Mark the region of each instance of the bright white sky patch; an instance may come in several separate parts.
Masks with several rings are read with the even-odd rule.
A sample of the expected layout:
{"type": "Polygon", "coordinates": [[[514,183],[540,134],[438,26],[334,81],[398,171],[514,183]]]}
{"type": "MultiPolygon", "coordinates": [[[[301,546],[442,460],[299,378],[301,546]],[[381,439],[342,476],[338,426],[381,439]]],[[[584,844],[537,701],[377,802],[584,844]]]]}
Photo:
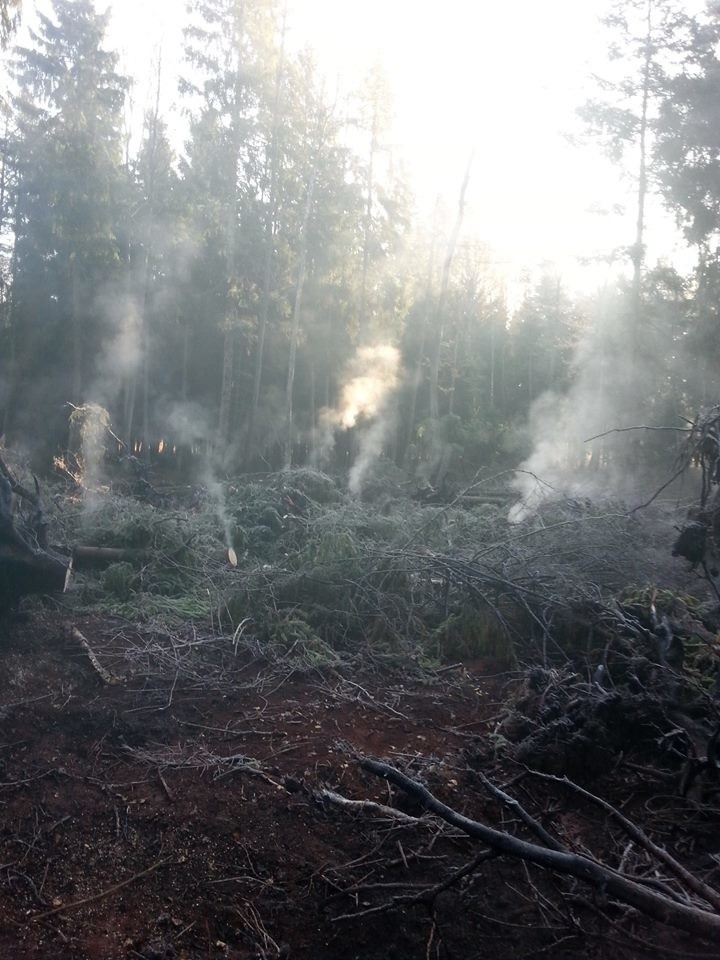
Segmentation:
{"type": "MultiPolygon", "coordinates": [[[[470,150],[476,148],[463,235],[489,243],[511,276],[544,261],[553,261],[574,284],[587,288],[603,281],[607,268],[579,269],[578,257],[593,257],[634,241],[632,185],[592,146],[581,149],[568,145],[566,134],[578,131],[574,111],[591,92],[590,73],[601,72],[607,36],[598,19],[608,7],[604,0],[513,0],[446,0],[441,4],[420,0],[289,0],[289,43],[296,48],[311,46],[330,89],[353,90],[376,60],[383,62],[395,99],[391,139],[395,158],[405,165],[421,211],[428,219],[436,197],[442,195],[451,218],[470,150]],[[624,204],[628,214],[590,212],[624,204]]],[[[152,64],[163,46],[163,103],[172,129],[183,130],[178,108],[177,76],[181,66],[181,32],[185,17],[185,0],[114,0],[110,42],[122,52],[122,69],[136,77],[135,103],[136,123],[149,102],[152,64]]],[[[671,254],[675,240],[668,218],[658,214],[649,255],[671,254]]],[[[26,20],[32,20],[31,1],[26,0],[26,20]]],[[[37,0],[37,5],[47,10],[47,0],[37,0]]]]}

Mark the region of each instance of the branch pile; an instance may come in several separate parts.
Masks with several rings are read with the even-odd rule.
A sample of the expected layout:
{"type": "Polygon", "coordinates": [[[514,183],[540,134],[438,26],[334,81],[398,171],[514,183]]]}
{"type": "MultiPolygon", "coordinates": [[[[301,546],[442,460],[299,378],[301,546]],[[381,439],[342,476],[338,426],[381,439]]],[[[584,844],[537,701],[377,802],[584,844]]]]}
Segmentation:
{"type": "Polygon", "coordinates": [[[673,547],[673,555],[687,558],[693,567],[700,565],[711,583],[720,573],[720,404],[700,412],[693,423],[681,455],[680,472],[684,472],[693,466],[700,469],[701,484],[698,502],[688,513],[688,517],[673,547]]]}

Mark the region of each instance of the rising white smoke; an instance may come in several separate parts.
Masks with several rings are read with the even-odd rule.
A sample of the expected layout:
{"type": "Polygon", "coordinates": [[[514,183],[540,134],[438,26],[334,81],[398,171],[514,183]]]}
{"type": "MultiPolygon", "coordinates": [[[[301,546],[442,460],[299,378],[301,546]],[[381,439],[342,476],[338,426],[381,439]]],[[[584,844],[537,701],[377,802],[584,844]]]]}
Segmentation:
{"type": "Polygon", "coordinates": [[[346,370],[338,404],[335,408],[321,410],[319,436],[314,458],[321,461],[327,458],[333,447],[337,431],[359,428],[358,451],[351,469],[349,479],[350,489],[356,493],[360,491],[368,471],[380,455],[394,424],[394,415],[391,409],[391,400],[399,382],[400,354],[395,346],[385,343],[360,348],[346,370]]]}
{"type": "Polygon", "coordinates": [[[98,360],[96,376],[90,391],[91,399],[106,406],[112,405],[127,381],[137,373],[140,367],[142,345],[141,340],[140,320],[134,299],[130,297],[112,298],[107,297],[99,301],[99,307],[105,314],[111,333],[104,343],[98,360]]]}
{"type": "Polygon", "coordinates": [[[512,483],[521,498],[510,510],[509,521],[520,522],[534,513],[544,500],[565,497],[615,497],[630,499],[642,494],[651,479],[632,470],[632,446],[643,442],[641,435],[633,432],[609,435],[608,432],[640,424],[653,412],[647,409],[646,398],[653,393],[653,383],[657,375],[651,358],[632,353],[629,344],[627,313],[620,304],[605,303],[577,347],[573,363],[573,383],[566,394],[547,392],[537,399],[531,409],[528,422],[533,451],[521,465],[512,483]],[[615,456],[620,448],[624,456],[615,456]]]}

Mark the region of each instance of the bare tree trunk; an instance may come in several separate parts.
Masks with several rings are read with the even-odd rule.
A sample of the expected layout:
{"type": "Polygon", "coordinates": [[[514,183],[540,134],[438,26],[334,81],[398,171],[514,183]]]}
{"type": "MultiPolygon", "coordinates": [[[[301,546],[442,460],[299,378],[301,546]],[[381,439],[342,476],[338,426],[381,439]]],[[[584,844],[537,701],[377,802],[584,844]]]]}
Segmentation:
{"type": "Polygon", "coordinates": [[[71,391],[73,403],[80,404],[82,397],[82,374],[83,370],[82,327],[80,315],[80,285],[77,262],[73,259],[71,271],[71,323],[73,354],[72,377],[72,386],[71,391]]]}
{"type": "Polygon", "coordinates": [[[378,146],[379,116],[379,106],[376,101],[373,106],[373,114],[371,130],[371,137],[366,186],[367,191],[365,216],[364,222],[363,257],[359,311],[359,338],[361,342],[367,338],[367,290],[369,266],[369,259],[370,239],[372,224],[372,213],[374,194],[374,172],[375,158],[378,146]]]}
{"type": "Polygon", "coordinates": [[[287,469],[292,466],[293,436],[293,394],[302,297],[306,274],[307,258],[307,232],[312,205],[316,175],[313,171],[308,185],[300,238],[300,252],[290,345],[290,352],[286,392],[286,429],[284,459],[284,465],[287,469]]]}
{"type": "Polygon", "coordinates": [[[145,259],[143,288],[144,286],[141,326],[142,386],[142,424],[143,450],[146,461],[150,459],[149,395],[149,366],[150,346],[148,328],[148,311],[150,295],[150,266],[148,249],[145,259]]]}
{"type": "Polygon", "coordinates": [[[230,319],[226,324],[224,334],[223,360],[218,427],[218,440],[222,447],[227,442],[229,435],[229,424],[234,384],[235,348],[235,323],[230,319]]]}
{"type": "Polygon", "coordinates": [[[496,353],[496,328],[495,317],[491,319],[490,332],[490,367],[489,390],[489,394],[488,398],[490,411],[495,409],[495,375],[496,353]]]}
{"type": "Polygon", "coordinates": [[[451,380],[448,401],[448,412],[452,415],[455,411],[455,400],[458,377],[458,369],[460,354],[460,345],[465,333],[465,320],[467,309],[466,297],[463,297],[460,307],[459,314],[456,318],[454,343],[453,348],[453,361],[451,373],[451,380]]]}
{"type": "Polygon", "coordinates": [[[316,446],[316,438],[317,434],[316,425],[317,416],[316,393],[316,369],[314,361],[311,360],[310,365],[310,414],[311,424],[310,451],[314,451],[316,446]]]}
{"type": "Polygon", "coordinates": [[[633,276],[632,289],[632,306],[633,312],[631,346],[633,356],[637,355],[639,347],[642,307],[642,274],[644,262],[644,252],[645,210],[648,186],[647,163],[648,115],[650,90],[650,77],[653,55],[653,28],[652,17],[654,0],[647,0],[646,19],[646,33],[642,88],[642,100],[639,135],[639,159],[636,228],[635,242],[632,249],[633,276]]]}
{"type": "Polygon", "coordinates": [[[430,419],[436,422],[439,418],[439,377],[440,355],[443,331],[443,316],[449,283],[450,272],[464,215],[466,191],[469,181],[473,157],[471,153],[460,191],[457,215],[454,227],[448,243],[447,251],[442,273],[441,286],[435,312],[435,335],[433,340],[430,361],[430,419]]]}
{"type": "Polygon", "coordinates": [[[234,386],[234,355],[237,314],[236,252],[238,219],[238,198],[237,194],[240,144],[241,140],[240,121],[240,107],[243,84],[240,60],[244,30],[245,4],[235,8],[234,25],[234,35],[236,58],[234,69],[235,84],[231,128],[231,154],[229,161],[227,192],[225,260],[226,284],[226,312],[223,327],[223,354],[216,441],[220,449],[227,449],[230,417],[234,386]]]}
{"type": "MultiPolygon", "coordinates": [[[[160,116],[160,102],[162,71],[162,65],[159,59],[157,68],[155,99],[153,111],[149,118],[149,164],[148,168],[146,221],[143,233],[143,255],[141,280],[142,288],[142,299],[137,332],[140,344],[141,388],[142,405],[141,422],[142,451],[145,459],[150,458],[149,412],[149,349],[148,320],[151,286],[151,267],[154,244],[154,225],[156,209],[157,169],[157,157],[160,116]]],[[[132,450],[137,392],[138,370],[133,368],[126,385],[125,422],[125,440],[127,451],[132,450]]]]}
{"type": "Polygon", "coordinates": [[[439,202],[439,197],[435,205],[425,295],[425,309],[422,321],[420,341],[418,348],[418,356],[414,371],[406,436],[405,455],[413,441],[416,422],[418,397],[421,385],[428,326],[430,319],[435,267],[435,259],[437,240],[437,225],[439,202]]]}
{"type": "Polygon", "coordinates": [[[279,173],[279,146],[280,112],[285,56],[285,41],[287,25],[287,3],[283,15],[283,20],[280,50],[275,80],[270,158],[270,181],[265,224],[265,249],[261,306],[258,330],[258,339],[256,348],[252,398],[247,431],[246,458],[252,458],[255,438],[255,428],[262,384],[266,335],[268,322],[277,212],[277,184],[279,173]]]}
{"type": "Polygon", "coordinates": [[[1,435],[8,435],[11,422],[11,408],[15,400],[19,376],[17,354],[17,332],[15,323],[14,308],[15,287],[17,271],[17,247],[19,231],[19,201],[15,216],[13,248],[11,271],[11,285],[9,293],[7,314],[4,320],[7,328],[8,344],[8,355],[5,367],[8,382],[7,393],[3,413],[1,435]]]}

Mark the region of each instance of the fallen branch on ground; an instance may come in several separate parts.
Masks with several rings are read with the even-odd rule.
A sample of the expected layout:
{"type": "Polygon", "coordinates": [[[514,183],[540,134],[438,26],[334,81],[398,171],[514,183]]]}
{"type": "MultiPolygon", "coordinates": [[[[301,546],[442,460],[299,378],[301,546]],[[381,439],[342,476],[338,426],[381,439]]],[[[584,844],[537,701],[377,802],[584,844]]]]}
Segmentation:
{"type": "Polygon", "coordinates": [[[428,810],[498,853],[513,857],[559,873],[575,877],[633,907],[656,920],[716,942],[720,932],[720,914],[699,905],[686,905],[673,900],[669,889],[667,894],[651,890],[639,883],[588,857],[564,849],[549,849],[487,826],[457,812],[440,801],[423,785],[386,763],[371,759],[363,759],[360,764],[363,769],[389,781],[419,802],[428,810]]]}
{"type": "Polygon", "coordinates": [[[720,914],[720,893],[692,874],[664,849],[656,844],[638,827],[611,804],[567,779],[535,771],[528,771],[529,775],[570,788],[585,799],[598,806],[619,823],[628,836],[660,861],[688,888],[702,898],[720,914]]]}
{"type": "Polygon", "coordinates": [[[27,922],[38,922],[54,915],[84,906],[104,898],[114,893],[171,862],[169,859],[163,859],[145,869],[99,893],[60,906],[48,911],[30,917],[27,922]]]}
{"type": "Polygon", "coordinates": [[[69,631],[70,638],[80,645],[86,654],[91,665],[103,682],[109,685],[116,685],[123,682],[121,679],[114,676],[107,671],[100,663],[97,657],[84,636],[77,628],[71,627],[69,631]]]}
{"type": "Polygon", "coordinates": [[[423,825],[428,821],[410,815],[391,807],[377,802],[366,800],[351,800],[326,788],[317,793],[317,798],[328,802],[347,810],[393,819],[409,825],[423,825]]]}

